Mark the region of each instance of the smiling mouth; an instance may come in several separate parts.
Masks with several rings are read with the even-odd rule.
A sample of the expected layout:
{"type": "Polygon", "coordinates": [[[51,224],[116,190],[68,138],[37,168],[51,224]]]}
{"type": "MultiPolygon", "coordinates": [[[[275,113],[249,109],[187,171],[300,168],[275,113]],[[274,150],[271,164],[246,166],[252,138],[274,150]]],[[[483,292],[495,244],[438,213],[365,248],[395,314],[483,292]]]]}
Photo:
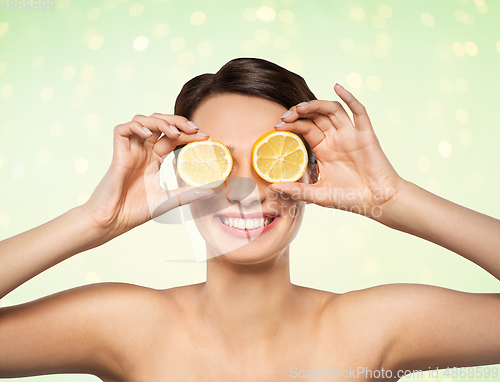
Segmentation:
{"type": "Polygon", "coordinates": [[[278,217],[278,215],[274,216],[267,216],[266,218],[256,219],[229,218],[225,216],[217,215],[216,217],[226,226],[238,229],[250,231],[252,230],[261,229],[274,221],[274,219],[278,217]]]}

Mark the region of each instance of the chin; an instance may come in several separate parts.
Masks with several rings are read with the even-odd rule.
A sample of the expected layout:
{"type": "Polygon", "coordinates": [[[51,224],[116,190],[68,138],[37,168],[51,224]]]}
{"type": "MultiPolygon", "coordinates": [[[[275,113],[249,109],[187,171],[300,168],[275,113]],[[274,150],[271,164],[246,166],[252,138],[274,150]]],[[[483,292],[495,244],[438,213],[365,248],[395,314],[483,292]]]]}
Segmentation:
{"type": "MultiPolygon", "coordinates": [[[[268,262],[276,258],[277,254],[283,252],[285,248],[277,249],[279,248],[271,248],[267,249],[261,245],[257,242],[252,242],[245,245],[230,252],[218,255],[213,256],[211,257],[216,257],[220,260],[229,262],[234,264],[245,265],[259,264],[268,262]]],[[[217,252],[211,252],[214,253],[219,253],[217,252]]]]}

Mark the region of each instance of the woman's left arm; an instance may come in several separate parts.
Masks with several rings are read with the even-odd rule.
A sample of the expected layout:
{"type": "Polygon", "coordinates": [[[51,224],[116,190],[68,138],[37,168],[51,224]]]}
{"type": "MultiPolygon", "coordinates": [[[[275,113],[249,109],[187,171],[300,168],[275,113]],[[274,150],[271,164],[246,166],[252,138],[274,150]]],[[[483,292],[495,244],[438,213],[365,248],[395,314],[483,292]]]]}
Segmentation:
{"type": "MultiPolygon", "coordinates": [[[[296,183],[275,183],[271,188],[319,205],[353,212],[366,216],[387,226],[428,240],[446,248],[477,264],[500,280],[500,220],[469,209],[442,198],[400,177],[396,172],[381,149],[364,106],[349,92],[337,84],[334,89],[353,113],[354,124],[339,102],[315,100],[292,107],[275,129],[301,133],[310,145],[318,161],[320,178],[316,184],[296,183]]],[[[390,344],[386,348],[383,364],[387,369],[415,368],[420,369],[483,365],[500,363],[500,294],[486,293],[468,293],[426,285],[412,284],[392,284],[371,288],[369,295],[378,299],[376,316],[381,317],[380,324],[386,325],[390,344]]]]}

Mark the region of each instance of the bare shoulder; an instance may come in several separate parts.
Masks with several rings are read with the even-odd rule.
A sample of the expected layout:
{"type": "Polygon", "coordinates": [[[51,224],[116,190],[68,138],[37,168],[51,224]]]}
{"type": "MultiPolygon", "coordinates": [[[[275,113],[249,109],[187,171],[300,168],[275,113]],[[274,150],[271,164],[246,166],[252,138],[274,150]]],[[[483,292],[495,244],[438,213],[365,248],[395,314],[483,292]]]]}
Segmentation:
{"type": "Polygon", "coordinates": [[[154,339],[160,323],[167,324],[172,311],[169,305],[169,299],[156,290],[125,283],[99,283],[74,288],[43,297],[26,303],[0,308],[0,336],[5,341],[0,341],[0,353],[4,355],[0,359],[0,376],[14,377],[65,372],[69,373],[82,372],[105,376],[116,375],[123,371],[122,365],[131,353],[147,349],[147,339],[154,339]]]}

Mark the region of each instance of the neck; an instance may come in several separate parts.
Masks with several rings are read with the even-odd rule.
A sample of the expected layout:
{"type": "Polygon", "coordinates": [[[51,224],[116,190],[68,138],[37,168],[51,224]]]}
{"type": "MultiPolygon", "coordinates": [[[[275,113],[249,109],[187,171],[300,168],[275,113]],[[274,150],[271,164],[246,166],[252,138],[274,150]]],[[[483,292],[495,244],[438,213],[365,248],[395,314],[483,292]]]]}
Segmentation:
{"type": "Polygon", "coordinates": [[[202,313],[208,324],[219,332],[228,341],[248,348],[253,344],[262,346],[263,341],[274,339],[283,331],[286,325],[293,317],[293,309],[296,305],[298,298],[295,288],[290,282],[289,259],[289,246],[281,252],[264,262],[256,264],[236,264],[229,261],[222,256],[210,258],[207,262],[207,280],[204,286],[203,293],[202,313]]]}

